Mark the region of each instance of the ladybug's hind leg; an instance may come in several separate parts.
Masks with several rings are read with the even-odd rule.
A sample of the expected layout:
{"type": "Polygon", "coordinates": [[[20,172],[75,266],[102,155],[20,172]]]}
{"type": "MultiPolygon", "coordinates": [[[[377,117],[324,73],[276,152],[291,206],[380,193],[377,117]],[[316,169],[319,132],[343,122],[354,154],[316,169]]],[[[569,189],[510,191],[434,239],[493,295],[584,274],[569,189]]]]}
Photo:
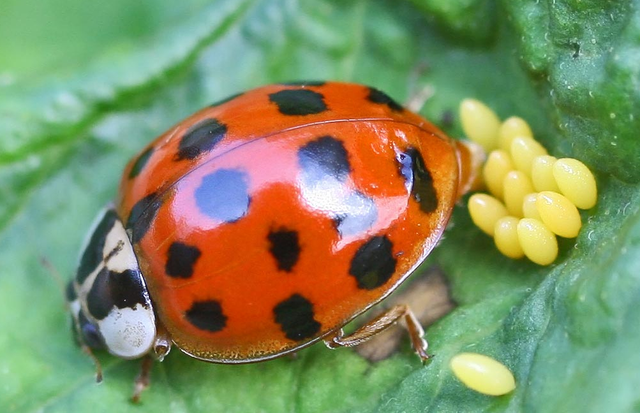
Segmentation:
{"type": "Polygon", "coordinates": [[[403,317],[408,331],[413,348],[422,361],[426,362],[430,357],[427,353],[428,344],[424,338],[424,330],[413,313],[407,305],[397,305],[362,326],[350,335],[344,336],[343,330],[341,329],[325,339],[325,344],[328,348],[333,349],[340,347],[352,347],[363,343],[396,323],[403,317]]]}

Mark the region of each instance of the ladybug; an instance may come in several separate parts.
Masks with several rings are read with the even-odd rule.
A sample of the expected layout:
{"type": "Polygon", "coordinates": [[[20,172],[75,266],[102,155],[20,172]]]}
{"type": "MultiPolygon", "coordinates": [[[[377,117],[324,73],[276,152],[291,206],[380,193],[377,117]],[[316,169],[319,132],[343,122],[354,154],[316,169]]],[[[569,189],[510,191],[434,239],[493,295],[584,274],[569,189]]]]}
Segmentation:
{"type": "MultiPolygon", "coordinates": [[[[84,350],[105,349],[114,356],[129,359],[150,355],[161,361],[173,345],[191,357],[210,362],[231,364],[264,361],[290,353],[322,340],[331,348],[357,345],[404,317],[415,352],[424,360],[429,358],[422,328],[408,307],[399,304],[346,337],[341,327],[394,291],[427,256],[441,237],[458,197],[468,190],[477,174],[478,156],[471,146],[452,140],[426,120],[403,107],[381,91],[363,85],[333,82],[309,82],[264,86],[211,105],[180,122],[143,149],[125,168],[117,201],[100,212],[85,243],[76,274],[66,289],[76,334],[84,350]]],[[[149,361],[138,379],[136,398],[148,382],[149,361]]]]}

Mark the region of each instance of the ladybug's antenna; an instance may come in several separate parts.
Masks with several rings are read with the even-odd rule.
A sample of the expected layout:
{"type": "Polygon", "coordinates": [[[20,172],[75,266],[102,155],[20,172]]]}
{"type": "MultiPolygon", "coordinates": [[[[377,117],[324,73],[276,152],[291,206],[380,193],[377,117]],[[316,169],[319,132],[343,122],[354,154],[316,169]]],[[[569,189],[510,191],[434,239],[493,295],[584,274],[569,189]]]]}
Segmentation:
{"type": "Polygon", "coordinates": [[[50,261],[45,256],[41,256],[39,260],[41,265],[47,270],[57,284],[66,307],[69,307],[66,299],[66,294],[65,281],[61,275],[50,261]]]}

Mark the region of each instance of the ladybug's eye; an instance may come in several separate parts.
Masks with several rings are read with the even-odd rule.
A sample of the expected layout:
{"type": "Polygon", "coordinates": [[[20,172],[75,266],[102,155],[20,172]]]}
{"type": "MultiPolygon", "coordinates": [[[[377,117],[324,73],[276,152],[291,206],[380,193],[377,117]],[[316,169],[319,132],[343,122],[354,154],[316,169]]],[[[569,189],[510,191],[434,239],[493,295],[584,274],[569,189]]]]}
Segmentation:
{"type": "Polygon", "coordinates": [[[96,349],[104,349],[105,345],[104,341],[101,335],[98,330],[97,326],[89,321],[84,314],[83,311],[80,311],[78,319],[80,330],[81,338],[82,342],[91,348],[96,349]]]}

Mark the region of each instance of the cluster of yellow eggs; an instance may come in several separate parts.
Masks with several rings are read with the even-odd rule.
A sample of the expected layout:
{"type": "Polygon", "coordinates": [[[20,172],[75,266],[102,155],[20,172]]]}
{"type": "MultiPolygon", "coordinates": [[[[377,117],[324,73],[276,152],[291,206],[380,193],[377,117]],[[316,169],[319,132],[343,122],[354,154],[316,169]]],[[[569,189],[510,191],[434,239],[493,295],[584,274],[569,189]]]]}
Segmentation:
{"type": "Polygon", "coordinates": [[[465,99],[460,105],[460,114],[463,130],[469,139],[481,145],[489,155],[482,171],[483,179],[490,194],[478,193],[470,197],[468,206],[472,220],[481,230],[494,238],[496,246],[501,253],[515,259],[525,256],[539,265],[549,265],[556,259],[558,252],[557,236],[568,238],[577,237],[582,224],[578,209],[591,209],[597,202],[597,188],[593,174],[582,162],[571,158],[558,159],[549,155],[544,147],[534,139],[530,126],[521,118],[513,117],[501,122],[494,112],[481,102],[473,99],[465,99]]]}

